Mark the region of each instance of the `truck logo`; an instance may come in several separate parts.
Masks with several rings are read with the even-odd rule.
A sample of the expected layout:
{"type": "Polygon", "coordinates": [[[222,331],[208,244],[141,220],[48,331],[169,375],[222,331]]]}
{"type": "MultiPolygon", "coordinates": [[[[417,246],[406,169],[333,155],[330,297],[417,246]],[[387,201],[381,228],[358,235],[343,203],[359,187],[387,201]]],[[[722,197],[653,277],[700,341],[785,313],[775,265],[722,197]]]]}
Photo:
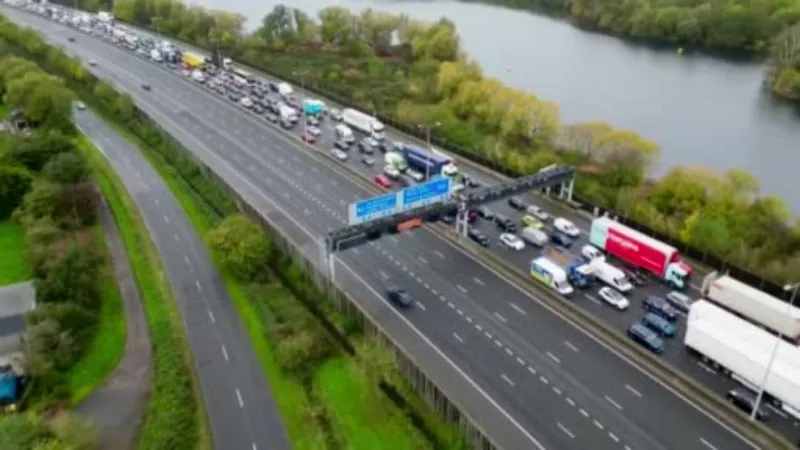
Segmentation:
{"type": "Polygon", "coordinates": [[[622,238],[616,235],[609,233],[608,238],[623,248],[633,251],[637,253],[639,252],[639,246],[633,242],[622,238]]]}

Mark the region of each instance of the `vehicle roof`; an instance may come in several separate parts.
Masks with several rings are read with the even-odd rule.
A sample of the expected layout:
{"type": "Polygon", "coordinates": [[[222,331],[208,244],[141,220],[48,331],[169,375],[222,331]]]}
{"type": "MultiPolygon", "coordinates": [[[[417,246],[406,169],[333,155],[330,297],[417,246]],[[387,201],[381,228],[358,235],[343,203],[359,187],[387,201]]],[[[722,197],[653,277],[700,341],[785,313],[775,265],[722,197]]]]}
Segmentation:
{"type": "Polygon", "coordinates": [[[562,268],[546,257],[543,256],[538,258],[534,259],[533,263],[539,266],[553,275],[558,275],[566,277],[566,274],[562,268]]]}
{"type": "Polygon", "coordinates": [[[664,253],[677,253],[677,249],[667,244],[629,227],[608,217],[600,217],[593,220],[593,227],[597,224],[607,230],[612,228],[617,232],[664,253]]]}

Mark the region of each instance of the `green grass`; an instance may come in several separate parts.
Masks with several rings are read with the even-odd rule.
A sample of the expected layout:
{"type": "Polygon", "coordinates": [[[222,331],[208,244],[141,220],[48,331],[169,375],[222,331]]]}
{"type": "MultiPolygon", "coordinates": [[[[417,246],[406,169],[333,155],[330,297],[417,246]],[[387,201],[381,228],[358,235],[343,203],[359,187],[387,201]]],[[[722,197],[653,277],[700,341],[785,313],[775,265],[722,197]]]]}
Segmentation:
{"type": "Polygon", "coordinates": [[[106,258],[107,262],[102,269],[101,277],[98,281],[101,286],[101,308],[98,320],[98,329],[84,356],[67,372],[67,381],[70,391],[70,404],[75,405],[81,402],[100,386],[117,366],[124,353],[126,337],[126,325],[123,302],[117,282],[111,257],[103,231],[98,227],[94,230],[96,246],[106,258]]]}
{"type": "Polygon", "coordinates": [[[0,120],[4,119],[9,116],[10,110],[8,107],[8,106],[0,104],[0,120]]]}
{"type": "Polygon", "coordinates": [[[0,259],[0,286],[8,285],[26,281],[32,278],[32,270],[25,256],[25,241],[24,230],[18,225],[9,220],[0,222],[0,248],[2,252],[0,259]]]}
{"type": "Polygon", "coordinates": [[[142,299],[149,327],[153,353],[154,379],[137,447],[141,449],[178,449],[211,448],[210,439],[202,403],[194,380],[191,354],[184,336],[179,313],[160,260],[137,208],[118,177],[108,163],[88,139],[79,138],[79,147],[89,160],[96,180],[102,191],[119,227],[142,299]]]}
{"type": "Polygon", "coordinates": [[[431,448],[430,443],[426,441],[397,408],[391,407],[386,399],[355,365],[350,357],[340,357],[327,361],[317,373],[315,385],[328,406],[336,434],[343,438],[348,450],[413,450],[431,448]]]}

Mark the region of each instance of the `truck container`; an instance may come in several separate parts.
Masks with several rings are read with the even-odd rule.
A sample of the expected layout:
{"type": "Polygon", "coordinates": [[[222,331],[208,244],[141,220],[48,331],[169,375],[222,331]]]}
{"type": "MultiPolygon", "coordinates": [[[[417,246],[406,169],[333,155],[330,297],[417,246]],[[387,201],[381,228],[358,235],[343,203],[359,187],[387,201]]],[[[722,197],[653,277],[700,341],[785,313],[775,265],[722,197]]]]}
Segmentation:
{"type": "Polygon", "coordinates": [[[325,105],[322,101],[309,99],[303,101],[303,110],[306,115],[311,115],[318,116],[322,114],[325,110],[325,105]]]}
{"type": "Polygon", "coordinates": [[[391,166],[399,172],[405,172],[408,168],[405,158],[400,153],[396,152],[387,152],[385,155],[385,164],[391,166]]]}
{"type": "Polygon", "coordinates": [[[701,289],[704,298],[754,323],[781,335],[795,343],[800,343],[800,309],[786,302],[741,282],[726,275],[721,275],[717,272],[712,272],[705,277],[701,289]]]}
{"type": "Polygon", "coordinates": [[[634,288],[622,270],[614,266],[606,261],[605,257],[597,257],[590,260],[589,264],[596,278],[608,285],[621,292],[629,292],[634,288]]]}
{"type": "Polygon", "coordinates": [[[205,59],[201,56],[194,53],[188,52],[183,52],[182,57],[182,62],[187,66],[191,68],[200,68],[205,64],[205,59]]]}
{"type": "Polygon", "coordinates": [[[692,268],[681,259],[677,249],[613,220],[608,217],[600,217],[593,220],[590,232],[590,243],[601,250],[634,266],[642,268],[652,273],[665,282],[674,289],[684,290],[689,286],[692,268]]]}
{"type": "Polygon", "coordinates": [[[574,256],[567,252],[556,248],[552,248],[544,251],[542,255],[560,267],[567,275],[568,281],[577,288],[584,289],[591,287],[594,282],[594,278],[592,268],[582,259],[574,256]]]}
{"type": "Polygon", "coordinates": [[[458,171],[451,158],[445,155],[434,153],[412,145],[404,144],[401,149],[409,167],[419,171],[432,177],[436,175],[442,175],[450,177],[457,175],[458,171]]]}
{"type": "Polygon", "coordinates": [[[756,326],[703,299],[693,302],[689,312],[684,344],[691,353],[703,360],[705,364],[754,390],[758,389],[764,381],[766,371],[769,367],[769,374],[764,385],[766,399],[775,406],[793,414],[792,410],[800,410],[800,348],[780,340],[775,336],[756,326]],[[774,359],[769,363],[774,350],[774,359]]]}
{"type": "Polygon", "coordinates": [[[571,296],[574,291],[568,280],[566,272],[556,264],[545,256],[541,256],[531,261],[531,266],[530,271],[533,278],[564,296],[571,296]]]}
{"type": "Polygon", "coordinates": [[[379,141],[384,139],[384,125],[372,116],[361,112],[357,110],[348,108],[342,111],[342,119],[344,123],[366,134],[379,141]]]}

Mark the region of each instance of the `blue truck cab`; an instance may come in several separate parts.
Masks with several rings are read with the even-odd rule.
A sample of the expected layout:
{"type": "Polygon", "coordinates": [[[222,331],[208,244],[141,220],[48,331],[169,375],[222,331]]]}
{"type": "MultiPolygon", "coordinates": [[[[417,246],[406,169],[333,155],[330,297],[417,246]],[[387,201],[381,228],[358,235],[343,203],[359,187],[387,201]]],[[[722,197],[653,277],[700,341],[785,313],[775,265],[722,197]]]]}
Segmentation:
{"type": "Polygon", "coordinates": [[[543,252],[543,256],[545,256],[563,269],[567,276],[569,282],[575,287],[579,289],[587,289],[594,285],[595,278],[592,273],[590,266],[581,258],[572,255],[566,251],[554,248],[551,248],[543,252]]]}
{"type": "Polygon", "coordinates": [[[676,327],[668,320],[657,314],[651,312],[646,314],[642,319],[642,324],[654,331],[663,337],[674,337],[676,333],[676,327]]]}
{"type": "Polygon", "coordinates": [[[449,176],[444,169],[453,165],[452,159],[446,156],[426,150],[422,148],[406,144],[401,145],[402,153],[409,167],[410,167],[420,172],[431,176],[440,175],[444,175],[449,176]]]}

